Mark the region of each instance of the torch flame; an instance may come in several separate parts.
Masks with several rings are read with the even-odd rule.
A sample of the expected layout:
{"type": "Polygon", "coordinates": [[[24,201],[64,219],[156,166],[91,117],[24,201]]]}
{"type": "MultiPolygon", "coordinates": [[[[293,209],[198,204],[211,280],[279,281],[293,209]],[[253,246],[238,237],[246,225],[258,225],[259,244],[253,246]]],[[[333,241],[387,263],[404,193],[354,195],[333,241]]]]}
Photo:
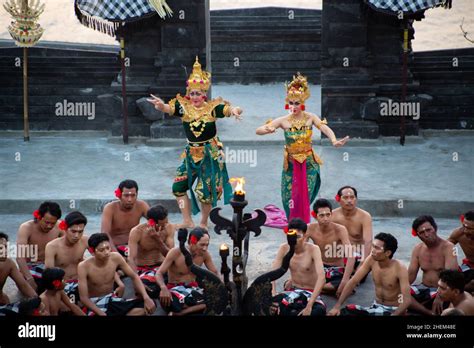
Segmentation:
{"type": "Polygon", "coordinates": [[[236,186],[235,187],[235,193],[239,195],[244,195],[245,193],[244,188],[243,190],[243,185],[245,182],[245,178],[243,177],[239,177],[241,178],[230,178],[229,181],[231,183],[237,182],[236,186]]]}
{"type": "Polygon", "coordinates": [[[223,251],[228,250],[229,249],[227,245],[224,243],[222,245],[221,243],[220,250],[223,251]]]}

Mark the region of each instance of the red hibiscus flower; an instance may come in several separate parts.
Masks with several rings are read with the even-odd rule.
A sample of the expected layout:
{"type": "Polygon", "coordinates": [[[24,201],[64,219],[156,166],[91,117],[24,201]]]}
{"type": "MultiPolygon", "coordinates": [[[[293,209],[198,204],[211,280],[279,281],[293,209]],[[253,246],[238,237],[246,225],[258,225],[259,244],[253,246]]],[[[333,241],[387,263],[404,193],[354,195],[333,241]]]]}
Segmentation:
{"type": "Polygon", "coordinates": [[[122,192],[120,188],[118,188],[113,192],[115,192],[115,196],[120,199],[122,196],[122,192]]]}
{"type": "Polygon", "coordinates": [[[335,199],[337,202],[340,202],[341,198],[342,197],[338,194],[336,194],[335,199]]]}
{"type": "Polygon", "coordinates": [[[190,244],[194,245],[197,244],[198,240],[196,236],[194,235],[193,234],[190,238],[190,244]]]}
{"type": "Polygon", "coordinates": [[[60,230],[65,231],[67,230],[68,226],[65,220],[62,220],[59,224],[59,226],[58,226],[60,230]]]}
{"type": "Polygon", "coordinates": [[[41,220],[42,217],[39,211],[40,210],[35,210],[33,213],[34,218],[37,220],[41,220]]]}
{"type": "Polygon", "coordinates": [[[416,233],[415,229],[412,228],[411,232],[412,234],[412,236],[416,237],[417,235],[417,231],[416,233]]]}
{"type": "Polygon", "coordinates": [[[91,254],[92,254],[96,251],[95,250],[93,247],[89,247],[88,250],[90,253],[91,254]]]}
{"type": "Polygon", "coordinates": [[[287,225],[283,230],[285,234],[287,234],[289,230],[287,225]]]}
{"type": "Polygon", "coordinates": [[[62,281],[60,280],[54,280],[52,283],[55,289],[60,289],[61,285],[62,285],[62,281]]]}
{"type": "Polygon", "coordinates": [[[460,219],[461,223],[464,223],[465,217],[463,213],[461,216],[460,214],[460,219]]]}
{"type": "Polygon", "coordinates": [[[317,217],[317,215],[315,211],[311,211],[311,216],[316,219],[317,217]]]}
{"type": "Polygon", "coordinates": [[[150,227],[154,227],[156,224],[155,220],[151,219],[148,220],[148,224],[150,227]]]}

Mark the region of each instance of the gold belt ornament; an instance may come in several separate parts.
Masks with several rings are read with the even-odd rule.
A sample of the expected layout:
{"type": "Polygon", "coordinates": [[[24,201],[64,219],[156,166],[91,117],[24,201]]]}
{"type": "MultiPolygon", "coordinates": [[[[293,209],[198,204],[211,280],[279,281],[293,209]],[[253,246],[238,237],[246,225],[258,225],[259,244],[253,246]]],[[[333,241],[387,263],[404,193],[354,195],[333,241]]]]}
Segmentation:
{"type": "MultiPolygon", "coordinates": [[[[188,141],[189,152],[194,162],[197,163],[203,159],[205,155],[205,145],[208,144],[214,145],[219,147],[222,148],[222,143],[215,137],[213,138],[205,141],[199,142],[190,142],[188,141]]],[[[186,149],[181,156],[183,158],[187,157],[186,156],[186,149]]]]}
{"type": "Polygon", "coordinates": [[[312,155],[315,162],[322,166],[323,162],[319,156],[315,152],[310,144],[296,144],[294,143],[290,145],[285,145],[284,157],[284,161],[283,166],[285,171],[289,170],[288,169],[288,165],[290,157],[296,160],[297,162],[302,163],[307,159],[307,157],[312,155]]]}

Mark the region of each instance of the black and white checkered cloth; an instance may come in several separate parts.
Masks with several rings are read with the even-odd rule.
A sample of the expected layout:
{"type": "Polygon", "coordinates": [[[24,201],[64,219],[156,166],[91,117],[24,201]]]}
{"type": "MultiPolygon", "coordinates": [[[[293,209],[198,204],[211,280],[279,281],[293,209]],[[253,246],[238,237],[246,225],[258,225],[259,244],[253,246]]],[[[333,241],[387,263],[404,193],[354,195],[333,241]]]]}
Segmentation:
{"type": "Polygon", "coordinates": [[[397,13],[401,11],[405,13],[414,13],[431,8],[443,5],[448,1],[446,0],[366,0],[370,7],[374,8],[376,10],[387,12],[393,12],[397,13]]]}
{"type": "Polygon", "coordinates": [[[76,5],[82,13],[86,14],[92,17],[98,17],[105,20],[119,22],[138,18],[149,14],[156,13],[155,9],[151,6],[147,0],[76,0],[76,5]]]}

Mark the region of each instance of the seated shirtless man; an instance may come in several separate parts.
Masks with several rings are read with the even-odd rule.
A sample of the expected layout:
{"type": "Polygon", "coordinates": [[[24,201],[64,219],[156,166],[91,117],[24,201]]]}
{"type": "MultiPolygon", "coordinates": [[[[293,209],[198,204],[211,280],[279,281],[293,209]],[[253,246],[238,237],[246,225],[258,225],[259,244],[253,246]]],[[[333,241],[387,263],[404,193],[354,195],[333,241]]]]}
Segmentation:
{"type": "Polygon", "coordinates": [[[391,234],[385,233],[379,233],[374,238],[371,250],[371,255],[368,256],[344,289],[337,302],[327,315],[352,315],[375,316],[404,315],[409,305],[411,299],[407,268],[399,261],[393,258],[398,246],[397,240],[391,234]],[[341,307],[357,285],[371,270],[375,287],[375,302],[369,307],[363,307],[359,305],[348,305],[341,310],[341,307]]]}
{"type": "Polygon", "coordinates": [[[17,237],[17,250],[25,250],[25,248],[32,248],[38,254],[33,257],[27,257],[18,253],[17,261],[20,271],[31,286],[40,294],[43,290],[41,287],[41,276],[44,269],[45,251],[46,244],[62,235],[62,233],[57,226],[57,222],[60,218],[62,213],[59,204],[52,202],[43,202],[38,209],[33,214],[34,219],[26,222],[20,225],[17,237]]]}
{"type": "MultiPolygon", "coordinates": [[[[288,233],[296,233],[297,237],[297,242],[295,248],[295,252],[290,261],[291,288],[277,295],[275,281],[272,285],[273,300],[279,305],[275,314],[280,315],[285,315],[324,316],[326,312],[326,307],[319,295],[320,295],[325,282],[325,278],[321,254],[319,247],[307,242],[304,237],[307,230],[307,224],[302,220],[298,218],[291,220],[288,226],[288,233]]],[[[286,243],[280,246],[275,260],[272,265],[274,269],[281,267],[283,259],[289,250],[289,245],[286,243]]]]}
{"type": "Polygon", "coordinates": [[[118,200],[113,201],[105,205],[102,216],[101,227],[101,232],[108,234],[110,238],[110,244],[113,251],[117,251],[123,256],[127,258],[129,253],[128,244],[129,236],[131,229],[139,224],[142,217],[146,218],[146,214],[149,209],[148,204],[144,201],[137,199],[138,195],[138,184],[133,180],[124,180],[119,185],[115,192],[115,194],[118,200]]]}
{"type": "Polygon", "coordinates": [[[37,295],[35,291],[29,284],[22,275],[18,269],[17,265],[12,259],[8,258],[8,235],[0,231],[0,306],[4,306],[10,304],[10,300],[8,296],[3,292],[3,288],[5,284],[8,277],[11,277],[22,294],[23,295],[30,298],[36,297],[37,295]]]}
{"type": "Polygon", "coordinates": [[[156,308],[154,301],[149,297],[143,285],[138,276],[130,267],[119,253],[111,251],[111,246],[109,240],[108,235],[103,233],[97,233],[90,236],[88,241],[89,249],[93,256],[81,262],[78,266],[79,292],[81,301],[86,307],[87,315],[111,316],[124,315],[148,315],[153,313],[156,308]],[[132,279],[136,293],[142,298],[126,300],[119,297],[114,293],[114,280],[118,269],[122,270],[124,274],[132,279]]]}
{"type": "Polygon", "coordinates": [[[147,214],[148,222],[136,226],[130,231],[129,246],[129,255],[128,262],[132,269],[137,272],[140,278],[145,285],[150,296],[153,298],[159,294],[159,286],[156,282],[156,272],[163,262],[167,254],[174,246],[175,225],[169,223],[168,218],[168,212],[166,208],[160,205],[157,205],[148,210],[147,214]]]}
{"type": "Polygon", "coordinates": [[[320,249],[324,266],[325,276],[326,282],[323,288],[323,293],[334,294],[339,297],[350,278],[354,268],[355,259],[352,254],[352,247],[347,230],[344,226],[331,221],[332,205],[327,199],[318,199],[313,206],[313,216],[316,215],[317,223],[311,223],[308,228],[308,232],[305,237],[306,240],[311,239],[320,249]]]}
{"type": "Polygon", "coordinates": [[[370,253],[372,242],[372,216],[366,211],[357,207],[358,198],[356,188],[349,186],[344,186],[339,189],[335,198],[340,205],[340,207],[335,209],[332,213],[331,221],[345,226],[349,234],[349,238],[353,246],[356,260],[354,272],[370,253]]]}
{"type": "Polygon", "coordinates": [[[411,290],[412,300],[410,304],[410,309],[418,313],[428,315],[441,314],[443,307],[442,300],[437,296],[437,292],[439,277],[439,272],[444,269],[450,269],[454,270],[458,269],[457,259],[454,245],[450,242],[441,238],[437,234],[437,225],[433,217],[429,216],[420,216],[413,221],[412,228],[412,234],[419,237],[421,242],[414,247],[411,257],[409,268],[409,279],[411,286],[411,290]],[[414,284],[420,267],[423,271],[421,284],[414,284]]]}
{"type": "Polygon", "coordinates": [[[441,300],[450,303],[452,307],[460,311],[465,315],[474,316],[474,298],[470,293],[466,292],[464,287],[466,283],[464,273],[456,270],[445,270],[440,272],[438,284],[438,294],[441,300]]]}
{"type": "Polygon", "coordinates": [[[59,267],[65,271],[65,283],[64,291],[73,304],[79,304],[78,276],[77,271],[78,264],[84,259],[84,253],[88,247],[88,236],[84,235],[85,227],[87,223],[87,218],[81,213],[77,211],[73,211],[66,216],[63,222],[60,223],[60,228],[64,229],[64,236],[49,242],[46,246],[46,253],[45,264],[46,268],[59,267]]]}
{"type": "Polygon", "coordinates": [[[474,211],[469,211],[461,216],[461,226],[457,228],[453,231],[447,240],[455,245],[459,243],[463,251],[465,256],[460,267],[465,277],[466,282],[465,289],[467,292],[474,293],[474,211]]]}
{"type": "MultiPolygon", "coordinates": [[[[156,273],[156,279],[160,287],[160,300],[162,307],[172,315],[183,315],[203,312],[206,307],[203,296],[203,289],[198,286],[195,276],[186,265],[184,256],[178,246],[169,251],[161,266],[156,273]],[[165,285],[164,276],[167,272],[169,281],[165,285]]],[[[193,259],[193,263],[199,266],[205,265],[207,269],[217,275],[218,273],[217,269],[208,250],[209,242],[209,235],[206,229],[200,227],[196,227],[190,231],[188,238],[189,251],[193,259]]]]}
{"type": "Polygon", "coordinates": [[[74,303],[70,299],[64,290],[64,281],[65,271],[56,267],[51,268],[46,268],[43,274],[42,280],[44,288],[46,289],[40,296],[45,308],[47,315],[54,316],[65,314],[71,314],[77,316],[85,316],[81,309],[74,303]]]}

